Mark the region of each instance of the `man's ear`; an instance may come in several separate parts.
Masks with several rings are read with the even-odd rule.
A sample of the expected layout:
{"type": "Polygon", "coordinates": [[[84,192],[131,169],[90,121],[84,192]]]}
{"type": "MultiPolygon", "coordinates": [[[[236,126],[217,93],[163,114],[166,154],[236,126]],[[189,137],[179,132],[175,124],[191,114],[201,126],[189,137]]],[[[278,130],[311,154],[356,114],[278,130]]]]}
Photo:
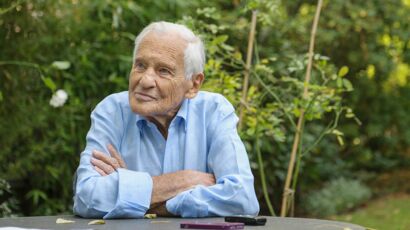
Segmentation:
{"type": "Polygon", "coordinates": [[[201,87],[205,77],[203,73],[199,73],[195,75],[194,75],[190,81],[192,81],[192,87],[186,92],[185,97],[191,99],[195,97],[199,91],[201,87]]]}

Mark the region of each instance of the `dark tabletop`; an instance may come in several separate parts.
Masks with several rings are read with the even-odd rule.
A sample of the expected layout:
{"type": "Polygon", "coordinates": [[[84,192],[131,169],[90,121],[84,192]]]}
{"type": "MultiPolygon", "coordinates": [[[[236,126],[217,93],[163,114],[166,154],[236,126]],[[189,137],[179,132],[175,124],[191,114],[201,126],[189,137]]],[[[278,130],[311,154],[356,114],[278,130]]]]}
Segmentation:
{"type": "MultiPolygon", "coordinates": [[[[125,219],[105,220],[105,224],[101,225],[87,225],[93,219],[85,219],[73,216],[40,216],[38,217],[27,217],[5,218],[0,218],[0,227],[17,227],[26,228],[49,229],[128,229],[149,230],[156,229],[161,230],[180,229],[180,223],[188,221],[211,222],[224,222],[224,218],[205,218],[197,219],[175,218],[138,219],[125,219]],[[74,220],[76,223],[66,224],[56,224],[57,218],[62,218],[68,220],[74,220]]],[[[299,218],[265,217],[267,218],[267,222],[265,226],[245,226],[245,229],[260,230],[268,229],[277,230],[338,230],[365,230],[365,228],[360,226],[348,223],[324,220],[299,218]]]]}

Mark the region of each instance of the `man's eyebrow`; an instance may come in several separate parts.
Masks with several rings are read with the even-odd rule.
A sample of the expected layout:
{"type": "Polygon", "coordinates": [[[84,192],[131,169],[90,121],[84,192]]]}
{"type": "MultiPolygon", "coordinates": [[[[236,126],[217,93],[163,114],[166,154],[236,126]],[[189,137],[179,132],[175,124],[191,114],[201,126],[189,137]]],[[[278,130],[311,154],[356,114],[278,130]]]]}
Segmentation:
{"type": "Polygon", "coordinates": [[[159,63],[158,61],[158,65],[161,66],[165,67],[173,71],[175,71],[175,67],[171,67],[173,66],[165,62],[160,61],[159,63]]]}
{"type": "Polygon", "coordinates": [[[139,61],[143,61],[144,59],[141,57],[136,57],[134,61],[135,62],[139,61]]]}
{"type": "MultiPolygon", "coordinates": [[[[164,67],[174,72],[176,71],[176,66],[175,68],[176,62],[173,60],[169,60],[168,62],[157,60],[155,65],[160,67],[164,67]],[[172,62],[172,64],[169,64],[169,62],[172,62]]],[[[143,62],[145,63],[148,58],[144,57],[136,57],[134,63],[139,62],[143,62]]]]}

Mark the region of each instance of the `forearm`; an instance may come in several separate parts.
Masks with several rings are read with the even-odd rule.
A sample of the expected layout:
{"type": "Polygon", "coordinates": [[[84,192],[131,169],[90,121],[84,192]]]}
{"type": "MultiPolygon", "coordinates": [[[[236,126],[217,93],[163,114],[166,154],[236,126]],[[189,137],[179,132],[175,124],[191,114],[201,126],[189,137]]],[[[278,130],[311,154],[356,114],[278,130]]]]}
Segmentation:
{"type": "Polygon", "coordinates": [[[155,206],[159,203],[161,203],[173,197],[179,193],[187,189],[187,184],[182,177],[180,179],[178,173],[168,173],[170,174],[165,174],[158,176],[154,176],[152,177],[153,185],[153,189],[151,199],[151,206],[155,206]]]}
{"type": "Polygon", "coordinates": [[[198,186],[192,190],[182,193],[167,201],[167,210],[172,213],[184,217],[199,217],[216,216],[239,215],[257,215],[259,209],[259,205],[254,192],[252,176],[230,175],[219,178],[216,185],[208,187],[198,186]]]}
{"type": "Polygon", "coordinates": [[[215,179],[213,174],[211,174],[190,170],[183,170],[172,173],[164,174],[160,176],[156,176],[152,177],[153,186],[152,190],[151,199],[151,206],[156,204],[165,202],[170,199],[174,197],[182,192],[194,187],[198,185],[210,186],[215,184],[215,179]]]}
{"type": "Polygon", "coordinates": [[[195,178],[192,178],[196,172],[189,170],[182,170],[184,171],[179,171],[172,173],[165,174],[158,176],[152,176],[153,186],[151,200],[151,204],[153,205],[164,202],[175,196],[180,193],[187,190],[192,187],[196,185],[194,181],[195,178]]]}

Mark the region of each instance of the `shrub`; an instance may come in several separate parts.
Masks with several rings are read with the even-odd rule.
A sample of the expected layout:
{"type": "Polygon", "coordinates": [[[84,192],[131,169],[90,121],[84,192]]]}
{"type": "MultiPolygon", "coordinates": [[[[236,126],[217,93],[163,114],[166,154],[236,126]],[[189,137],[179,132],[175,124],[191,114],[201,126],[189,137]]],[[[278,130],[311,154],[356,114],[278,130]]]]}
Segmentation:
{"type": "Polygon", "coordinates": [[[371,195],[370,189],[364,184],[357,180],[347,179],[342,177],[331,181],[327,184],[321,189],[317,191],[312,192],[306,197],[305,204],[305,208],[307,212],[313,215],[321,217],[327,216],[334,215],[339,213],[356,207],[361,204],[365,201],[369,199],[371,195]]]}
{"type": "Polygon", "coordinates": [[[9,183],[5,180],[1,178],[0,179],[0,217],[4,217],[13,216],[13,210],[15,211],[17,203],[16,199],[12,197],[10,197],[10,194],[11,192],[9,183]]]}
{"type": "MultiPolygon", "coordinates": [[[[0,2],[0,146],[0,175],[9,182],[11,195],[17,201],[22,215],[52,215],[72,212],[72,177],[85,143],[85,136],[90,124],[89,115],[94,106],[108,94],[127,89],[127,78],[131,66],[133,42],[136,34],[151,21],[164,20],[182,22],[203,36],[208,56],[205,70],[206,80],[203,89],[224,94],[236,108],[240,108],[241,91],[251,10],[258,9],[258,18],[254,60],[252,64],[249,91],[240,134],[247,148],[252,167],[255,171],[255,179],[258,196],[262,198],[260,186],[262,179],[257,171],[263,167],[266,173],[267,191],[278,209],[295,128],[293,124],[300,114],[301,109],[311,108],[305,114],[307,120],[301,140],[301,160],[296,195],[301,191],[309,191],[319,183],[340,176],[351,177],[359,172],[378,173],[400,167],[407,169],[410,164],[410,115],[409,35],[410,21],[406,19],[410,13],[409,1],[392,0],[387,4],[379,4],[374,1],[325,1],[317,33],[309,101],[300,99],[305,71],[310,30],[315,8],[314,1],[253,0],[245,1],[145,1],[74,1],[12,0],[0,2]],[[59,88],[68,93],[68,99],[63,107],[50,107],[50,99],[59,88]],[[362,123],[361,129],[357,127],[355,113],[362,123]]],[[[265,202],[260,198],[261,214],[268,214],[265,202]]],[[[9,197],[0,195],[0,201],[9,197]]]]}

